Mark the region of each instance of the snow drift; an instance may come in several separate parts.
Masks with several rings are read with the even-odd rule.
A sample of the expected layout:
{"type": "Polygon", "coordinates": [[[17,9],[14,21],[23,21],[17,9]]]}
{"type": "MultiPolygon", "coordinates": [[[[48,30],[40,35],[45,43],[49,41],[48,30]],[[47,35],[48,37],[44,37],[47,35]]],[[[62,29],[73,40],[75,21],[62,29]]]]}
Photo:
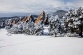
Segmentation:
{"type": "Polygon", "coordinates": [[[44,36],[35,36],[31,35],[17,34],[7,34],[7,31],[5,29],[1,29],[0,32],[0,55],[83,55],[83,38],[69,37],[58,37],[44,36]]]}

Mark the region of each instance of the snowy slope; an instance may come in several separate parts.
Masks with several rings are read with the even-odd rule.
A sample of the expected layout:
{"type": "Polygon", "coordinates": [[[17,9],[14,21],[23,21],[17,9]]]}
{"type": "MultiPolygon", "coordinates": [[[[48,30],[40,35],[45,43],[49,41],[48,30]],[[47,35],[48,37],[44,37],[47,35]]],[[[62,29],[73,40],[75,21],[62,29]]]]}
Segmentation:
{"type": "Polygon", "coordinates": [[[13,35],[15,34],[9,35],[7,35],[7,33],[5,29],[1,29],[3,30],[0,30],[0,55],[83,55],[83,38],[69,37],[57,37],[43,36],[32,36],[21,34],[17,34],[13,35]]]}

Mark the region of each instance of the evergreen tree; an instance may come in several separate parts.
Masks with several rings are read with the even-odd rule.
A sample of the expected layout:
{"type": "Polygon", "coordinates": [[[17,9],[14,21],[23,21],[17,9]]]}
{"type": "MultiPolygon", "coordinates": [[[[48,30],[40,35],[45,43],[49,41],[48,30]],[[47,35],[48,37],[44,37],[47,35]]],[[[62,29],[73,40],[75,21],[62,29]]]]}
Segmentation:
{"type": "Polygon", "coordinates": [[[82,36],[83,24],[82,26],[83,19],[83,15],[82,11],[83,13],[83,8],[81,7],[80,7],[77,9],[71,10],[67,13],[65,19],[66,17],[65,23],[64,21],[66,30],[67,33],[76,33],[77,34],[78,32],[79,36],[83,37],[82,36]]]}

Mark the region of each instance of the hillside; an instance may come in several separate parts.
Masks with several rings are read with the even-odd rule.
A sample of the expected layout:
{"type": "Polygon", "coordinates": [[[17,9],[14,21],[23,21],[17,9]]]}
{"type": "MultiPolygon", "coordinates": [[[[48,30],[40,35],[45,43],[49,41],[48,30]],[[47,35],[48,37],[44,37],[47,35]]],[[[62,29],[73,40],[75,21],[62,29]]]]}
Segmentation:
{"type": "Polygon", "coordinates": [[[57,10],[57,11],[53,13],[53,17],[54,16],[58,15],[60,19],[61,18],[64,16],[66,16],[64,15],[68,12],[67,11],[61,10],[57,10]]]}

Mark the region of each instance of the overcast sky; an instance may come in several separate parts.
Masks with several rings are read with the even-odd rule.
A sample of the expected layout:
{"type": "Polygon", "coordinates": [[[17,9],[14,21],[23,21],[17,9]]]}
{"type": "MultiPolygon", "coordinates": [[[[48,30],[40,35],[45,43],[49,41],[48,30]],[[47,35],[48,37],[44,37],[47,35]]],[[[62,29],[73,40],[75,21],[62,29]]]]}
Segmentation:
{"type": "Polygon", "coordinates": [[[61,9],[68,7],[66,8],[71,7],[76,7],[83,6],[83,0],[0,0],[0,12],[30,12],[28,13],[39,12],[43,10],[48,11],[54,10],[52,9],[56,8],[60,8],[58,7],[63,8],[61,9]]]}

